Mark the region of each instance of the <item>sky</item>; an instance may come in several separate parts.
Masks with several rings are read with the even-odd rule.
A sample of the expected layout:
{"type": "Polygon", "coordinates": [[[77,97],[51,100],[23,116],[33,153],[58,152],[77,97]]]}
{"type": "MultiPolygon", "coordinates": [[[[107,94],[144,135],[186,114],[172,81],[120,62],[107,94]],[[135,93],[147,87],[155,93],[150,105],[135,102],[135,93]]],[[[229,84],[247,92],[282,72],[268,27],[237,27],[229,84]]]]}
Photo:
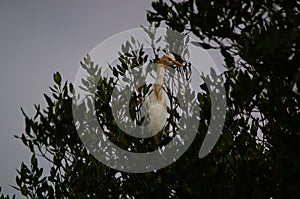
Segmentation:
{"type": "Polygon", "coordinates": [[[62,74],[63,80],[73,81],[79,67],[79,63],[85,55],[101,42],[107,38],[117,33],[143,25],[147,26],[146,15],[146,10],[151,9],[151,1],[147,0],[90,0],[86,1],[78,0],[53,0],[49,1],[27,0],[3,0],[0,4],[0,114],[0,185],[4,193],[9,194],[17,193],[10,185],[15,185],[16,169],[19,169],[22,161],[27,162],[30,160],[30,153],[20,140],[14,138],[14,135],[20,135],[24,130],[24,117],[22,116],[20,108],[22,107],[27,114],[31,116],[34,114],[34,104],[46,105],[43,97],[43,93],[50,93],[49,88],[53,83],[52,78],[53,73],[58,71],[62,74]]]}

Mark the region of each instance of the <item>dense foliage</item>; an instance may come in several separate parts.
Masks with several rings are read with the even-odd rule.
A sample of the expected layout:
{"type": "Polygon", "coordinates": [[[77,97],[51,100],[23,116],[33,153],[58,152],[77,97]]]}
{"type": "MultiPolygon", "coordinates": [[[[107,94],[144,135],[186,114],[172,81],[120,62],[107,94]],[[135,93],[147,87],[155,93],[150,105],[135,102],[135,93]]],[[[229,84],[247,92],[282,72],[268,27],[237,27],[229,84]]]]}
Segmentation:
{"type": "Polygon", "coordinates": [[[226,183],[230,182],[231,189],[226,189],[225,193],[233,193],[233,196],[280,197],[299,197],[299,189],[300,185],[299,176],[300,161],[299,157],[300,129],[299,123],[300,119],[299,102],[300,75],[299,50],[299,1],[205,1],[188,1],[177,3],[172,1],[171,6],[161,0],[153,3],[154,12],[148,12],[148,20],[159,24],[163,21],[171,27],[179,31],[190,31],[199,37],[199,45],[207,49],[219,49],[224,57],[228,69],[225,73],[228,99],[228,115],[223,138],[228,134],[233,137],[228,144],[223,148],[240,155],[231,157],[235,163],[235,167],[231,167],[233,174],[224,179],[226,183]],[[263,149],[254,143],[258,132],[262,132],[263,149]],[[252,117],[259,114],[261,117],[252,117]]]}
{"type": "MultiPolygon", "coordinates": [[[[120,172],[105,166],[89,154],[81,142],[76,130],[72,116],[72,99],[74,92],[72,84],[63,84],[60,73],[55,73],[53,77],[55,84],[51,89],[51,96],[45,95],[48,108],[41,110],[40,106],[36,106],[36,115],[32,118],[24,113],[26,128],[20,139],[32,152],[31,165],[22,164],[16,178],[17,188],[21,194],[29,198],[196,198],[300,198],[300,158],[299,154],[300,148],[300,109],[299,104],[300,100],[299,23],[300,1],[262,0],[258,1],[194,0],[179,2],[171,1],[167,3],[161,0],[152,3],[153,10],[147,13],[148,21],[157,26],[164,22],[173,29],[183,33],[192,32],[199,40],[193,43],[205,49],[219,49],[224,58],[226,71],[222,75],[224,79],[227,96],[227,112],[225,124],[221,137],[211,153],[201,160],[197,156],[202,141],[207,131],[207,120],[210,116],[210,97],[206,85],[201,85],[202,93],[198,95],[200,110],[199,132],[193,144],[181,158],[169,166],[155,172],[139,174],[120,172]],[[46,174],[38,163],[37,155],[42,155],[50,164],[50,172],[46,174]]],[[[96,105],[97,110],[107,115],[99,114],[99,120],[105,123],[107,129],[113,132],[119,132],[118,136],[107,133],[110,139],[126,147],[130,144],[130,138],[122,139],[122,133],[116,128],[110,113],[108,99],[114,85],[113,80],[103,79],[97,84],[98,94],[96,105]]],[[[140,65],[148,60],[141,50],[125,63],[120,55],[120,67],[114,69],[114,76],[122,75],[128,68],[140,65]]],[[[81,64],[85,69],[94,73],[99,67],[87,56],[81,64]]],[[[145,145],[139,145],[137,141],[132,150],[144,149],[145,145]]],[[[10,198],[2,194],[1,198],[10,198]]],[[[86,87],[90,86],[87,80],[86,87]]]]}

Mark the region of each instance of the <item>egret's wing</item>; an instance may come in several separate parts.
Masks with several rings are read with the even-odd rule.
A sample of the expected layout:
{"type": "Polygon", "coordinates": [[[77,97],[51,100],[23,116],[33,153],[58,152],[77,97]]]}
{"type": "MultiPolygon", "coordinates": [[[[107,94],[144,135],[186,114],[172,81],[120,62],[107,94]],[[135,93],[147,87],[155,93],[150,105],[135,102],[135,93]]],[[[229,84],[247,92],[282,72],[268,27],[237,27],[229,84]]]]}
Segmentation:
{"type": "Polygon", "coordinates": [[[164,127],[166,123],[167,117],[167,111],[165,107],[161,104],[157,104],[159,103],[155,104],[154,104],[149,107],[149,111],[148,112],[149,118],[147,118],[149,122],[146,127],[150,131],[154,134],[155,134],[162,130],[164,127]]]}

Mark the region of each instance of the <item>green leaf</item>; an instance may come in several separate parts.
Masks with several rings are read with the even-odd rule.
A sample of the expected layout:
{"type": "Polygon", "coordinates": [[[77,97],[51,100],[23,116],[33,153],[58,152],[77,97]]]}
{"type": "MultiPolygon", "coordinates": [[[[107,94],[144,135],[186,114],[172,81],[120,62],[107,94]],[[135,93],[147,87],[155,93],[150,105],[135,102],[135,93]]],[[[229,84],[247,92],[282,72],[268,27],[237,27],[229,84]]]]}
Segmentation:
{"type": "Polygon", "coordinates": [[[118,73],[119,74],[116,68],[114,66],[113,71],[113,75],[116,77],[118,77],[118,73]]]}
{"type": "Polygon", "coordinates": [[[54,104],[51,99],[50,97],[45,94],[44,93],[45,100],[46,99],[47,103],[51,108],[54,104]]]}
{"type": "Polygon", "coordinates": [[[162,38],[162,36],[161,36],[156,40],[155,44],[156,42],[156,44],[160,42],[162,38]]]}
{"type": "Polygon", "coordinates": [[[15,179],[18,186],[21,187],[22,183],[21,179],[20,179],[17,175],[15,179]]]}
{"type": "Polygon", "coordinates": [[[29,192],[28,191],[27,187],[24,185],[21,189],[21,193],[25,196],[27,196],[29,192]]]}
{"type": "Polygon", "coordinates": [[[31,164],[33,168],[33,170],[36,170],[37,168],[37,160],[34,154],[33,154],[31,158],[31,164]]]}
{"type": "Polygon", "coordinates": [[[136,41],[135,41],[134,37],[131,36],[131,41],[135,46],[136,41]]]}
{"type": "Polygon", "coordinates": [[[69,84],[69,89],[72,94],[74,95],[75,94],[74,87],[72,83],[69,84]]]}
{"type": "Polygon", "coordinates": [[[85,64],[88,65],[90,64],[91,60],[90,55],[88,53],[84,59],[85,64]]]}
{"type": "Polygon", "coordinates": [[[53,74],[53,80],[56,81],[54,82],[60,86],[61,84],[61,79],[62,81],[61,76],[59,72],[57,72],[53,74]]]}

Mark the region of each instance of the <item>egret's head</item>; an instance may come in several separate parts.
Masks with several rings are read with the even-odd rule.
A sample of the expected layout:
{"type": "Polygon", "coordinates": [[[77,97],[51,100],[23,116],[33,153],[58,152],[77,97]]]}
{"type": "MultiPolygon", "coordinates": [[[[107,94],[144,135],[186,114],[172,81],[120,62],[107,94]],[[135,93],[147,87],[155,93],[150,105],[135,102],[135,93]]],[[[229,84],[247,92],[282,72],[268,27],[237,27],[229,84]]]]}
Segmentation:
{"type": "Polygon", "coordinates": [[[182,64],[177,61],[176,60],[173,54],[171,53],[165,55],[157,62],[160,64],[162,64],[166,66],[171,66],[175,65],[179,66],[183,66],[183,64],[182,64]]]}

